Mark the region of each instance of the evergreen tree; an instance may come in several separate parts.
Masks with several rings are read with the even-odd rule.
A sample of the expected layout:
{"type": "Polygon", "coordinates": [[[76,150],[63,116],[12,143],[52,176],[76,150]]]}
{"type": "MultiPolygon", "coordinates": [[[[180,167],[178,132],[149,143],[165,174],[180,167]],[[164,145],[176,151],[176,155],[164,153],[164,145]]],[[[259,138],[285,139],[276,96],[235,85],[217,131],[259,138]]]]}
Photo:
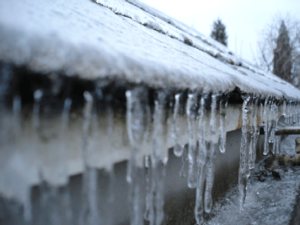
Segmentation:
{"type": "Polygon", "coordinates": [[[283,20],[279,29],[279,33],[276,42],[276,48],[274,49],[273,68],[273,73],[285,80],[289,82],[293,81],[292,80],[291,74],[292,64],[291,55],[292,57],[292,49],[290,45],[290,43],[288,31],[285,25],[284,21],[283,20]]]}
{"type": "Polygon", "coordinates": [[[210,36],[217,41],[221,43],[226,46],[227,46],[227,39],[228,37],[226,33],[226,28],[225,26],[220,19],[217,19],[213,24],[213,29],[210,36]]]}

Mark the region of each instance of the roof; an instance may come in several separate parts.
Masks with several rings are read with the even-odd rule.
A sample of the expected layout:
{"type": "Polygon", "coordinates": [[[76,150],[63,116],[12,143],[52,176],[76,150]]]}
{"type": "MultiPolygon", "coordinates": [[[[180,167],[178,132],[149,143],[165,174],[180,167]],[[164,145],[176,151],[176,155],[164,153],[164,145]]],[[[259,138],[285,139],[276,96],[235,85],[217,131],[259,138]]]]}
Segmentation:
{"type": "Polygon", "coordinates": [[[158,11],[136,0],[97,0],[98,4],[89,0],[54,1],[42,0],[38,1],[22,0],[0,1],[0,61],[21,65],[25,65],[34,71],[44,73],[62,71],[71,76],[77,76],[87,79],[92,79],[108,77],[117,77],[133,83],[146,83],[150,86],[157,88],[172,87],[180,89],[187,88],[203,92],[219,92],[232,91],[237,87],[243,92],[266,96],[270,95],[275,97],[296,100],[300,100],[300,91],[293,86],[274,75],[260,70],[232,54],[228,49],[210,38],[158,11]]]}

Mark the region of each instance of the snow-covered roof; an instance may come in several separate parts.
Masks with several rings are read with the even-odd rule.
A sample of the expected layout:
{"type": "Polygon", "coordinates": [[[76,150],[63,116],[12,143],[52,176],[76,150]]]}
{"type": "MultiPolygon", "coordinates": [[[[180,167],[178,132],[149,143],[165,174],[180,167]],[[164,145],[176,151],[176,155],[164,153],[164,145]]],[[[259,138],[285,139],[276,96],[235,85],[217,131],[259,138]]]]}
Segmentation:
{"type": "Polygon", "coordinates": [[[87,0],[72,0],[68,1],[58,0],[41,0],[37,1],[25,0],[0,1],[0,61],[21,65],[25,65],[34,71],[45,73],[56,71],[63,71],[70,76],[75,75],[88,79],[111,77],[117,77],[135,83],[145,83],[153,87],[161,87],[188,88],[205,92],[218,92],[232,91],[237,87],[244,92],[290,99],[300,99],[300,91],[290,84],[271,74],[264,72],[235,56],[224,46],[177,21],[137,0],[97,0],[97,3],[87,0]]]}

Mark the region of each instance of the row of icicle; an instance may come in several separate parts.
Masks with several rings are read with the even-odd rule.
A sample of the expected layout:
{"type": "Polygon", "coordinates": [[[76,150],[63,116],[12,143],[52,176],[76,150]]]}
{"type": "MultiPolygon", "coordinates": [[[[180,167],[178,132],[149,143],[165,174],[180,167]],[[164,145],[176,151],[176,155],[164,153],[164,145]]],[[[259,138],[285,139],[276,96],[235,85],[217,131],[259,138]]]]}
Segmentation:
{"type": "MultiPolygon", "coordinates": [[[[160,225],[164,219],[164,178],[168,159],[161,153],[164,151],[161,137],[165,131],[164,124],[165,116],[164,111],[168,95],[162,91],[157,93],[153,118],[151,118],[151,112],[148,100],[148,94],[144,87],[136,87],[126,92],[127,106],[126,120],[128,137],[132,148],[131,156],[128,162],[126,179],[129,184],[129,200],[131,225],[142,225],[144,219],[150,221],[150,225],[160,225]],[[147,128],[152,120],[153,128],[152,153],[145,157],[144,165],[146,170],[145,176],[146,184],[146,196],[141,196],[142,191],[138,166],[138,162],[141,152],[141,147],[149,132],[147,128]],[[145,208],[140,206],[140,198],[145,198],[146,205],[145,212],[140,211],[145,208]]],[[[188,162],[188,188],[196,188],[196,201],[194,212],[197,224],[203,224],[203,212],[210,213],[212,206],[212,191],[214,180],[214,161],[217,151],[225,154],[226,146],[226,109],[228,102],[228,96],[220,93],[205,94],[189,93],[186,105],[186,111],[189,136],[188,143],[177,143],[180,135],[180,130],[177,124],[177,118],[179,117],[180,101],[183,96],[180,92],[174,96],[175,102],[172,112],[173,117],[168,119],[172,121],[172,129],[171,136],[174,140],[173,150],[175,156],[182,157],[183,168],[180,172],[180,176],[185,176],[184,166],[188,162]]],[[[256,145],[260,132],[260,125],[263,125],[265,135],[264,150],[264,156],[270,152],[269,143],[273,143],[271,151],[278,154],[280,137],[274,135],[278,125],[278,120],[281,115],[285,116],[285,123],[289,125],[298,122],[298,114],[300,105],[285,101],[281,102],[274,98],[251,95],[243,95],[242,118],[242,136],[240,152],[239,183],[241,210],[245,201],[247,183],[251,170],[255,167],[256,153],[256,145]]],[[[89,210],[88,224],[102,223],[98,213],[95,195],[97,187],[95,169],[88,166],[86,149],[88,144],[87,139],[93,105],[93,96],[88,92],[84,92],[85,100],[83,130],[83,161],[85,166],[84,179],[85,183],[83,189],[87,196],[87,205],[83,206],[83,210],[89,210]]],[[[34,93],[35,102],[33,112],[33,127],[38,126],[39,118],[40,103],[43,93],[39,90],[34,93]]],[[[70,99],[66,99],[63,111],[63,130],[65,130],[68,123],[68,116],[72,101],[70,99]]],[[[31,205],[24,213],[26,218],[30,220],[31,205]]],[[[19,99],[15,107],[20,108],[19,99]]]]}
{"type": "MultiPolygon", "coordinates": [[[[225,153],[226,147],[226,109],[228,102],[228,96],[219,93],[205,94],[190,93],[187,100],[186,109],[189,137],[187,147],[177,142],[178,136],[180,133],[176,123],[180,105],[180,99],[183,94],[175,94],[175,104],[173,109],[172,134],[174,141],[173,150],[175,155],[179,157],[183,157],[183,168],[180,172],[181,177],[185,175],[184,166],[186,157],[188,164],[188,182],[187,184],[189,188],[196,188],[196,202],[194,212],[197,224],[203,224],[203,212],[210,213],[212,206],[212,191],[214,180],[214,160],[218,149],[221,153],[225,153]],[[207,102],[210,103],[210,108],[205,106],[207,102]]],[[[274,136],[277,129],[280,116],[285,116],[285,123],[288,125],[298,122],[297,113],[299,110],[300,105],[289,102],[287,106],[285,101],[281,104],[278,99],[269,96],[265,97],[252,95],[243,95],[242,116],[242,136],[240,152],[239,183],[238,183],[240,194],[240,209],[242,210],[246,195],[247,183],[251,170],[255,168],[256,154],[256,147],[260,132],[260,125],[263,125],[264,133],[264,156],[269,153],[269,144],[272,143],[272,153],[279,153],[280,136],[274,136]],[[278,109],[282,104],[281,114],[278,109]]],[[[160,162],[163,166],[168,160],[159,157],[160,146],[159,141],[162,130],[162,124],[158,122],[161,118],[164,105],[164,92],[158,94],[158,98],[155,103],[154,124],[154,131],[153,150],[151,156],[152,182],[146,198],[146,208],[145,219],[149,220],[151,224],[159,225],[163,220],[163,202],[162,198],[164,169],[158,170],[160,162]]],[[[139,88],[126,92],[127,100],[127,122],[129,137],[135,132],[141,137],[138,140],[142,141],[143,126],[139,126],[145,118],[141,117],[140,113],[146,115],[140,111],[141,94],[139,88]],[[132,104],[136,104],[136,114],[133,113],[132,104]],[[135,130],[132,128],[133,124],[137,125],[135,130]],[[132,116],[136,119],[132,121],[132,116]]],[[[140,151],[137,142],[131,137],[132,149],[132,156],[133,158],[140,151]]],[[[135,225],[141,224],[141,220],[133,220],[132,224],[135,225]]],[[[134,166],[134,158],[129,162],[129,166],[134,166]]],[[[135,186],[129,178],[128,182],[135,186]]],[[[129,172],[133,169],[129,167],[129,172]]],[[[135,216],[139,216],[136,212],[135,216]]]]}

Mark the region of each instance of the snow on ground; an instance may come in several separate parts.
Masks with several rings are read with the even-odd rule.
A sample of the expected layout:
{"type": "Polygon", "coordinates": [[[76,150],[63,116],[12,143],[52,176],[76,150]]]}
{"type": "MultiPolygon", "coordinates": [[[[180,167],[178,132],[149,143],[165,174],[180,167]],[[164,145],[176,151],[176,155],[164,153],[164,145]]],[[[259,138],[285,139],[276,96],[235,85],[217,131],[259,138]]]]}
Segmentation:
{"type": "MultiPolygon", "coordinates": [[[[264,182],[259,182],[253,177],[248,180],[247,195],[243,211],[240,213],[240,205],[237,188],[233,188],[214,208],[212,215],[212,219],[206,222],[206,225],[230,225],[234,224],[241,225],[278,225],[289,224],[291,214],[294,208],[296,197],[299,192],[300,180],[300,167],[295,167],[293,168],[279,169],[278,171],[281,177],[281,181],[273,178],[266,179],[264,182]]],[[[295,144],[294,139],[300,135],[291,135],[281,142],[281,153],[292,155],[295,153],[295,144]]]]}

